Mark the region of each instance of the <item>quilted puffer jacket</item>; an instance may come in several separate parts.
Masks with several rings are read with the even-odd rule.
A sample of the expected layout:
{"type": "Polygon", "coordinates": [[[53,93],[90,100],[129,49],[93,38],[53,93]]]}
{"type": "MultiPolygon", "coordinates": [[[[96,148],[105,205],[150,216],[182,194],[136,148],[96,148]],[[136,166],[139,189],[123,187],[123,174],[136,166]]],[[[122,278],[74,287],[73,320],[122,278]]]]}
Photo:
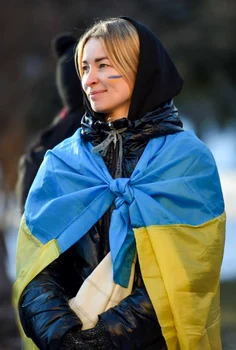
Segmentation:
{"type": "MultiPolygon", "coordinates": [[[[76,338],[75,334],[82,335],[85,331],[80,332],[81,322],[73,312],[68,305],[68,299],[75,295],[83,282],[109,251],[108,231],[112,212],[112,207],[107,213],[93,226],[87,234],[34,278],[25,289],[21,297],[19,310],[23,327],[27,336],[33,339],[37,346],[41,349],[61,349],[66,348],[66,342],[70,344],[72,335],[76,338]]],[[[162,349],[165,342],[154,310],[142,280],[138,263],[137,261],[133,293],[122,301],[117,307],[108,310],[101,315],[99,325],[93,330],[92,341],[89,348],[113,349],[162,349]],[[110,344],[105,347],[97,347],[102,338],[104,344],[110,344]]],[[[172,103],[166,104],[147,116],[137,121],[130,121],[126,119],[117,120],[113,123],[106,123],[99,121],[94,121],[90,116],[85,116],[82,122],[83,137],[92,142],[94,146],[101,143],[110,131],[116,129],[123,129],[122,138],[122,177],[130,177],[149,139],[162,135],[182,131],[182,124],[172,103]]],[[[119,147],[113,148],[115,144],[111,143],[104,158],[107,166],[113,176],[119,156],[119,147]]],[[[87,349],[81,346],[76,349],[87,349]]],[[[67,348],[73,348],[71,344],[67,348]]]]}

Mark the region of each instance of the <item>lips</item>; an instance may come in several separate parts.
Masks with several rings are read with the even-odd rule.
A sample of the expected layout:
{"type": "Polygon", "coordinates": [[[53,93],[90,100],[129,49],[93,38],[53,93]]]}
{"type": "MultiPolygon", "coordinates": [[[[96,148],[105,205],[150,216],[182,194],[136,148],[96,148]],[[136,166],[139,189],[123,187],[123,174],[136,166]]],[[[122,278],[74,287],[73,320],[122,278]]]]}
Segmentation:
{"type": "Polygon", "coordinates": [[[92,102],[93,101],[99,100],[101,95],[107,91],[105,90],[96,90],[98,91],[93,91],[90,93],[89,94],[89,98],[92,102]]]}
{"type": "Polygon", "coordinates": [[[89,93],[89,96],[94,96],[101,93],[106,92],[106,90],[96,90],[98,91],[93,91],[89,93]]]}

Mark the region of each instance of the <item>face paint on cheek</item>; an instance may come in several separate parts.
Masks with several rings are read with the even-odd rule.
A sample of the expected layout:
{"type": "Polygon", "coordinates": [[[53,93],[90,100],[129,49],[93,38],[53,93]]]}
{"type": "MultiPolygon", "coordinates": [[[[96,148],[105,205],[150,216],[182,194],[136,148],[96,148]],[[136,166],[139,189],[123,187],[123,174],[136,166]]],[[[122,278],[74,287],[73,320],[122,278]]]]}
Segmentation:
{"type": "Polygon", "coordinates": [[[117,79],[122,78],[122,75],[112,75],[107,78],[109,79],[117,79]]]}

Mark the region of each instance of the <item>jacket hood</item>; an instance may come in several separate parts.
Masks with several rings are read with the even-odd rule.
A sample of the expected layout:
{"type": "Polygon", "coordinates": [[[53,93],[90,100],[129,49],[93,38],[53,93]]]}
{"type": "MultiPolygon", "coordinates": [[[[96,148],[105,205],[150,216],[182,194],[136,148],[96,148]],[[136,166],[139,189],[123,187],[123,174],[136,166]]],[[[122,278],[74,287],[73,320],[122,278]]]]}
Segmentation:
{"type": "MultiPolygon", "coordinates": [[[[139,64],[128,116],[128,119],[135,120],[142,118],[145,114],[150,112],[164,103],[170,100],[181,92],[183,85],[183,80],[179,74],[172,60],[165,49],[162,43],[154,33],[144,25],[128,17],[122,17],[121,18],[126,20],[133,24],[137,31],[139,36],[140,46],[139,64]]],[[[95,113],[92,109],[86,96],[85,98],[85,108],[93,117],[100,120],[104,120],[104,114],[100,113],[95,113]]]]}
{"type": "Polygon", "coordinates": [[[133,120],[141,118],[146,114],[179,94],[182,89],[183,81],[178,72],[174,64],[158,37],[149,29],[144,25],[128,17],[121,17],[134,25],[138,33],[140,42],[140,49],[139,64],[129,112],[129,119],[133,120]]]}

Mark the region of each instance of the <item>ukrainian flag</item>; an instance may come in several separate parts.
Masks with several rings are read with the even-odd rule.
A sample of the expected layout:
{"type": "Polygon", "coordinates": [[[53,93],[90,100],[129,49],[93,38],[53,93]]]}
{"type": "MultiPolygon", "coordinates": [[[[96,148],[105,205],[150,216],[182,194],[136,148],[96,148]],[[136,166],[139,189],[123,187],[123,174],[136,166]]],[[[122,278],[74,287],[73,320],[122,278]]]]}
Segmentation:
{"type": "MultiPolygon", "coordinates": [[[[91,153],[92,145],[80,139],[80,129],[74,136],[66,140],[52,151],[48,152],[30,191],[20,229],[18,241],[17,260],[17,280],[13,289],[13,301],[17,310],[20,296],[26,285],[44,268],[85,234],[114,203],[116,208],[113,212],[109,235],[115,281],[125,287],[128,283],[131,264],[136,250],[138,254],[142,276],[162,329],[169,350],[221,350],[220,329],[220,312],[219,291],[220,269],[223,255],[225,223],[224,203],[217,169],[210,151],[191,131],[187,131],[154,139],[149,142],[130,179],[112,179],[101,156],[91,153]]],[[[31,343],[24,349],[35,349],[31,343]]]]}

